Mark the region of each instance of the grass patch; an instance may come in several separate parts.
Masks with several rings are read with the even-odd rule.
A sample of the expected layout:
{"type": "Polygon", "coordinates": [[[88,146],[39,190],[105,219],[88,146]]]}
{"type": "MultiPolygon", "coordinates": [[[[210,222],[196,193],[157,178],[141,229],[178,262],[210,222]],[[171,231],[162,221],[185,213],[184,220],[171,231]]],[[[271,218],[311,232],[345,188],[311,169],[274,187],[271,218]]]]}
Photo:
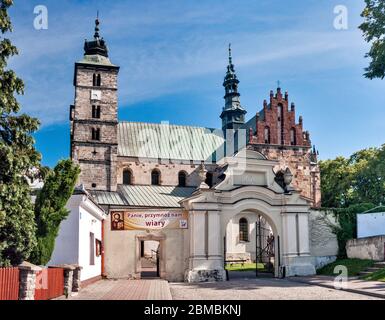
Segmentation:
{"type": "Polygon", "coordinates": [[[385,282],[385,269],[381,269],[369,275],[363,277],[362,279],[372,281],[378,281],[385,282]]]}
{"type": "MultiPolygon", "coordinates": [[[[226,266],[226,270],[231,271],[255,271],[256,267],[256,263],[244,263],[244,265],[243,267],[240,263],[238,264],[235,263],[230,266],[230,264],[227,264],[226,266]]],[[[264,269],[264,265],[262,263],[258,263],[258,269],[262,270],[264,269]]]]}
{"type": "Polygon", "coordinates": [[[372,266],[375,262],[372,260],[350,259],[337,259],[336,261],[330,264],[329,264],[318,270],[317,269],[317,274],[321,275],[325,275],[334,276],[338,275],[340,273],[334,273],[334,268],[341,265],[346,267],[348,271],[348,276],[356,276],[362,271],[372,266]]]}

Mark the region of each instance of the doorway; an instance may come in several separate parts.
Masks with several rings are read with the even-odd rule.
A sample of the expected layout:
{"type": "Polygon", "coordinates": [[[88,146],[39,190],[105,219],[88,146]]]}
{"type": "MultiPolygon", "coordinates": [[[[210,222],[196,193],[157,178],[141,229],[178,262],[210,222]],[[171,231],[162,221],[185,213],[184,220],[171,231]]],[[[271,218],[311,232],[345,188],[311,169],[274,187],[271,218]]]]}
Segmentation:
{"type": "Polygon", "coordinates": [[[160,277],[160,242],[155,240],[140,240],[140,268],[141,278],[156,278],[160,277]]]}
{"type": "Polygon", "coordinates": [[[224,265],[227,280],[239,278],[244,279],[251,279],[257,277],[274,277],[276,273],[276,266],[279,265],[279,243],[279,237],[275,234],[272,226],[270,220],[260,213],[250,210],[246,210],[236,215],[227,223],[224,239],[224,265]]]}

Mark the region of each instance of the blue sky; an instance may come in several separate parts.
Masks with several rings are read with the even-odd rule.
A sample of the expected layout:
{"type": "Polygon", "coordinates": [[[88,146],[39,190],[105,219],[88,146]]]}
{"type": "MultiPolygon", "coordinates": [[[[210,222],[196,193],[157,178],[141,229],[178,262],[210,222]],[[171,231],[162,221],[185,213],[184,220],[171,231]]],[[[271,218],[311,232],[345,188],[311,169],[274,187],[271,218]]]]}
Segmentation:
{"type": "Polygon", "coordinates": [[[369,61],[363,57],[369,48],[357,27],[361,23],[360,13],[364,6],[364,0],[242,0],[234,1],[194,0],[96,1],[86,0],[48,1],[18,0],[10,12],[15,28],[11,38],[20,50],[20,55],[12,59],[9,64],[26,83],[26,93],[20,99],[23,111],[40,118],[42,125],[36,135],[36,146],[43,156],[43,163],[52,167],[59,159],[69,157],[69,133],[68,110],[74,99],[73,76],[74,62],[82,59],[84,38],[92,38],[96,11],[100,10],[101,34],[107,42],[111,61],[121,66],[119,81],[119,120],[158,122],[167,120],[171,123],[212,127],[221,127],[219,116],[224,102],[222,82],[227,62],[227,45],[232,42],[233,58],[240,83],[241,103],[248,110],[247,119],[261,109],[263,100],[268,98],[270,89],[275,89],[279,79],[283,91],[288,91],[290,100],[296,103],[297,117],[303,115],[305,129],[310,131],[312,141],[319,150],[321,159],[333,158],[339,155],[347,156],[360,149],[385,144],[385,107],[384,81],[368,80],[361,76],[369,61]],[[48,30],[35,30],[33,26],[35,5],[47,5],[49,22],[48,30]],[[348,30],[335,30],[333,23],[335,18],[334,7],[343,4],[348,8],[348,30]]]}

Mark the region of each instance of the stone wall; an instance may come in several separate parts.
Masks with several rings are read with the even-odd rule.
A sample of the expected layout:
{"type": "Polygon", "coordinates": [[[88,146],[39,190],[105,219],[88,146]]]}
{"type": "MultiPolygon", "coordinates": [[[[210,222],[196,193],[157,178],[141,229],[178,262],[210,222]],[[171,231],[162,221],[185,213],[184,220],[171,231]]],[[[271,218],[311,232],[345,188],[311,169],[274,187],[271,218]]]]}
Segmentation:
{"type": "Polygon", "coordinates": [[[331,226],[337,224],[336,220],[332,214],[327,212],[315,210],[311,210],[309,215],[310,251],[311,255],[313,258],[313,263],[317,269],[327,264],[332,262],[336,259],[338,252],[338,244],[336,235],[333,232],[331,226]]]}
{"type": "Polygon", "coordinates": [[[385,236],[375,236],[373,237],[369,237],[349,240],[347,243],[346,248],[348,258],[368,259],[378,261],[384,261],[385,259],[384,255],[385,243],[385,236]]]}
{"type": "MultiPolygon", "coordinates": [[[[188,161],[175,161],[163,160],[159,163],[157,160],[145,159],[146,160],[126,157],[118,157],[117,178],[118,185],[123,183],[123,170],[127,168],[131,170],[133,181],[132,183],[136,185],[151,185],[151,171],[154,169],[158,169],[161,174],[161,185],[172,186],[178,186],[178,172],[183,171],[187,173],[186,186],[196,187],[200,185],[200,181],[198,173],[199,171],[199,163],[192,164],[188,161]]],[[[215,171],[217,166],[213,164],[208,164],[204,167],[209,171],[214,172],[214,184],[218,175],[215,171]]]]}
{"type": "Polygon", "coordinates": [[[81,173],[77,182],[83,184],[87,189],[116,191],[116,175],[117,143],[117,83],[118,69],[95,65],[86,67],[78,65],[75,69],[75,98],[74,107],[71,111],[71,157],[75,163],[80,164],[81,173]],[[101,86],[97,87],[93,87],[93,74],[101,74],[101,86]],[[100,118],[92,118],[92,105],[100,106],[100,118]],[[92,129],[100,129],[100,137],[99,141],[92,140],[92,129]],[[97,90],[101,92],[101,96],[99,100],[90,99],[92,90],[97,90]]]}

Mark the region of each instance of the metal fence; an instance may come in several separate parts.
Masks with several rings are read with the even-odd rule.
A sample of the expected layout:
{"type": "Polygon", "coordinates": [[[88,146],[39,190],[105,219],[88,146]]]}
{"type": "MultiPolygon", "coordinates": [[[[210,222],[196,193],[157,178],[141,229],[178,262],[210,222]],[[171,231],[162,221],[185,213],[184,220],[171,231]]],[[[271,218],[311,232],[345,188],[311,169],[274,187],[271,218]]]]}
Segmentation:
{"type": "Polygon", "coordinates": [[[47,268],[38,272],[36,277],[35,300],[47,300],[55,298],[60,296],[64,294],[64,268],[47,268]]]}
{"type": "Polygon", "coordinates": [[[16,268],[0,268],[0,300],[18,300],[19,294],[19,270],[16,266],[16,268]]]}

